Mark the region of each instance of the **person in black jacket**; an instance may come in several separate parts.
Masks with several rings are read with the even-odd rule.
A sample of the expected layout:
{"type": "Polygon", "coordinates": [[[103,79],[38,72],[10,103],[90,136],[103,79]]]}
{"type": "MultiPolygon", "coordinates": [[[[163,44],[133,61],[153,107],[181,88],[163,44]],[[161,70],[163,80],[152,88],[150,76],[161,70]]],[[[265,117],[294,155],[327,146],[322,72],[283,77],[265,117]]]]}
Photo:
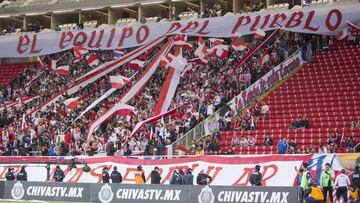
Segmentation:
{"type": "Polygon", "coordinates": [[[27,172],[25,170],[25,166],[22,166],[20,171],[19,172],[16,177],[17,181],[27,181],[27,172]]]}
{"type": "Polygon", "coordinates": [[[360,190],[360,168],[358,164],[357,167],[356,165],[354,171],[351,175],[351,182],[355,189],[356,189],[360,190]]]}
{"type": "Polygon", "coordinates": [[[250,184],[253,186],[262,186],[262,182],[261,184],[262,178],[262,174],[260,172],[260,167],[261,166],[257,165],[256,164],[255,169],[251,176],[250,177],[250,184]]]}
{"type": "Polygon", "coordinates": [[[155,167],[153,171],[151,173],[151,184],[160,184],[161,178],[159,171],[159,168],[157,167],[155,167]]]}
{"type": "Polygon", "coordinates": [[[200,185],[207,185],[212,181],[212,177],[204,173],[204,170],[201,170],[197,177],[197,184],[200,185]]]}
{"type": "Polygon", "coordinates": [[[169,181],[170,183],[170,184],[174,185],[178,185],[182,184],[182,179],[180,175],[177,170],[174,170],[172,175],[169,181]]]}
{"type": "Polygon", "coordinates": [[[187,174],[184,175],[183,180],[183,184],[186,185],[193,185],[193,181],[194,177],[192,173],[192,169],[190,168],[187,170],[187,174]]]}
{"type": "Polygon", "coordinates": [[[59,167],[61,166],[56,166],[56,169],[53,177],[56,182],[63,182],[63,180],[65,177],[64,171],[59,167]]]}
{"type": "Polygon", "coordinates": [[[108,168],[106,167],[104,167],[102,171],[102,177],[103,183],[110,183],[110,176],[108,172],[108,168]]]}
{"type": "Polygon", "coordinates": [[[111,174],[111,177],[112,183],[121,183],[122,181],[122,177],[121,173],[117,171],[117,167],[115,165],[114,168],[111,174]]]}
{"type": "Polygon", "coordinates": [[[11,168],[8,168],[8,171],[5,175],[7,181],[14,181],[15,179],[15,175],[13,171],[15,169],[11,168]]]}

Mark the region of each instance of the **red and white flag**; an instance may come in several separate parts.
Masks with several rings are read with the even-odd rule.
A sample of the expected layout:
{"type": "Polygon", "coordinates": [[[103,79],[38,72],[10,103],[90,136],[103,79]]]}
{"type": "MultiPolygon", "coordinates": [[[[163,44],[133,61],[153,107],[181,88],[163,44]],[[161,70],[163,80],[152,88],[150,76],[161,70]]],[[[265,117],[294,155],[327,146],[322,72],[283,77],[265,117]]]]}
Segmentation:
{"type": "Polygon", "coordinates": [[[23,114],[22,119],[21,128],[22,132],[26,133],[24,132],[26,132],[28,127],[27,122],[27,118],[26,114],[23,114]]]}
{"type": "Polygon", "coordinates": [[[269,61],[270,57],[269,53],[268,55],[268,50],[270,49],[266,49],[262,54],[261,56],[260,63],[262,65],[263,65],[269,61]]]}
{"type": "Polygon", "coordinates": [[[91,54],[87,56],[86,57],[87,64],[91,67],[96,66],[98,66],[99,62],[99,60],[96,54],[92,53],[94,54],[91,54]]]}
{"type": "Polygon", "coordinates": [[[65,66],[60,66],[56,68],[55,72],[60,75],[68,76],[70,75],[69,66],[67,65],[63,65],[65,66]]]}
{"type": "Polygon", "coordinates": [[[209,38],[209,42],[210,41],[212,46],[215,46],[220,45],[224,43],[224,40],[223,39],[215,38],[209,38]]]}
{"type": "Polygon", "coordinates": [[[69,109],[73,109],[77,108],[77,106],[81,105],[81,103],[78,99],[77,97],[75,98],[70,98],[66,100],[63,102],[65,106],[69,109]]]}
{"type": "Polygon", "coordinates": [[[121,89],[124,85],[130,82],[130,78],[125,77],[121,76],[110,76],[110,81],[112,89],[113,88],[121,89]]]}
{"type": "Polygon", "coordinates": [[[45,67],[45,66],[41,58],[39,57],[41,56],[37,56],[37,60],[36,63],[39,68],[41,68],[45,67]]]}
{"type": "Polygon", "coordinates": [[[360,31],[360,27],[354,24],[349,21],[346,21],[346,22],[348,25],[349,26],[353,29],[358,30],[356,31],[360,31]]]}
{"type": "Polygon", "coordinates": [[[212,55],[210,56],[216,57],[216,56],[222,59],[226,59],[228,57],[229,49],[227,45],[219,44],[221,45],[214,46],[207,51],[212,55]]]}
{"type": "Polygon", "coordinates": [[[175,57],[175,56],[169,53],[167,56],[161,56],[160,61],[160,62],[159,66],[166,69],[171,62],[172,62],[175,57]]]}
{"type": "Polygon", "coordinates": [[[175,46],[180,46],[182,48],[186,49],[191,50],[193,49],[192,45],[184,40],[175,40],[174,43],[175,46]]]}
{"type": "Polygon", "coordinates": [[[51,60],[48,65],[48,70],[56,70],[57,66],[56,62],[57,64],[57,61],[55,60],[51,60]]]}
{"type": "Polygon", "coordinates": [[[233,49],[237,51],[242,51],[246,49],[248,47],[249,43],[243,42],[239,42],[239,37],[233,37],[232,42],[231,44],[233,49]]]}
{"type": "Polygon", "coordinates": [[[75,55],[77,60],[79,60],[83,57],[82,56],[88,53],[88,50],[85,48],[81,46],[77,46],[73,47],[74,56],[75,55]]]}
{"type": "Polygon", "coordinates": [[[256,39],[260,39],[264,37],[265,37],[266,34],[265,31],[259,28],[260,29],[255,30],[257,31],[255,32],[253,37],[256,39]]]}
{"type": "Polygon", "coordinates": [[[202,37],[199,37],[198,42],[198,48],[194,51],[194,55],[199,57],[202,58],[206,58],[207,54],[207,47],[205,42],[202,37]]]}
{"type": "Polygon", "coordinates": [[[198,57],[196,58],[190,59],[189,62],[192,63],[196,63],[200,64],[205,65],[209,63],[209,60],[206,58],[202,58],[198,57]]]}
{"type": "Polygon", "coordinates": [[[134,61],[133,59],[130,63],[129,61],[128,65],[131,69],[132,68],[139,70],[142,70],[144,66],[145,62],[143,61],[141,61],[137,59],[136,59],[134,61]]]}
{"type": "Polygon", "coordinates": [[[345,39],[348,35],[348,28],[345,28],[345,29],[339,32],[335,37],[337,40],[341,40],[345,39]]]}

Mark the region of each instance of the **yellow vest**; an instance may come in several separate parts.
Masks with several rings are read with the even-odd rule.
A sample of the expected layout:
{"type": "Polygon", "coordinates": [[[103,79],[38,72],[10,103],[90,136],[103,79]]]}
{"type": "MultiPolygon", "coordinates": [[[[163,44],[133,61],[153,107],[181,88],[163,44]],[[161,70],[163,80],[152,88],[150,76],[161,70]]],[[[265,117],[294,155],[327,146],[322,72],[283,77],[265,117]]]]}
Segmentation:
{"type": "Polygon", "coordinates": [[[320,187],[311,187],[311,191],[310,196],[316,200],[324,201],[323,200],[325,199],[322,191],[320,187]]]}
{"type": "Polygon", "coordinates": [[[138,184],[145,184],[145,183],[142,177],[143,171],[136,171],[135,174],[135,183],[138,184]]]}

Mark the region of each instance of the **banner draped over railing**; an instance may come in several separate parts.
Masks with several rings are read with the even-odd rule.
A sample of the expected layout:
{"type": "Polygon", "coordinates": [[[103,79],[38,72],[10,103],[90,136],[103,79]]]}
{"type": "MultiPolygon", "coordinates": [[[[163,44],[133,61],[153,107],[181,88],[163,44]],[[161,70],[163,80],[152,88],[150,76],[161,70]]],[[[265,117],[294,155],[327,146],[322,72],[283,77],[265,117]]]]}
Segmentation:
{"type": "Polygon", "coordinates": [[[91,139],[91,134],[95,131],[98,126],[105,121],[115,112],[113,109],[116,108],[116,104],[121,103],[126,104],[137,95],[140,93],[155,72],[159,65],[161,58],[167,54],[173,45],[173,39],[169,37],[169,40],[167,44],[163,46],[158,55],[148,64],[149,68],[147,68],[143,74],[140,77],[132,86],[122,97],[118,102],[111,107],[105,112],[93,121],[91,122],[89,126],[87,135],[87,139],[91,139]]]}
{"type": "Polygon", "coordinates": [[[44,55],[55,53],[67,50],[80,45],[88,49],[97,50],[109,50],[117,48],[126,48],[139,46],[147,43],[160,36],[176,34],[201,36],[206,37],[229,37],[252,34],[259,28],[265,31],[277,29],[281,25],[283,30],[305,33],[335,35],[347,26],[346,20],[356,24],[360,22],[360,3],[354,2],[353,3],[341,4],[330,6],[316,7],[316,9],[312,7],[298,9],[271,11],[265,11],[228,16],[211,18],[193,19],[170,22],[153,23],[145,24],[137,24],[128,26],[65,31],[42,33],[30,33],[19,35],[0,36],[0,47],[7,47],[0,50],[0,58],[7,57],[22,57],[44,55]]]}

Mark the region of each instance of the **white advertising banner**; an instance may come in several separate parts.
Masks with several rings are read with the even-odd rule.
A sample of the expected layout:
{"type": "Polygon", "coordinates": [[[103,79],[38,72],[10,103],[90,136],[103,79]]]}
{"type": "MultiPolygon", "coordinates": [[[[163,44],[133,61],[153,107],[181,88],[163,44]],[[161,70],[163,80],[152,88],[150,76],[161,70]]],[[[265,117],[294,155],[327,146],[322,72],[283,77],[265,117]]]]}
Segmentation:
{"type": "Polygon", "coordinates": [[[208,37],[228,37],[252,34],[258,29],[266,31],[276,29],[281,27],[281,29],[296,32],[334,35],[343,30],[347,25],[346,21],[357,24],[360,20],[360,3],[355,2],[346,4],[339,4],[335,6],[327,6],[314,8],[310,7],[292,10],[266,11],[213,18],[193,19],[179,21],[143,24],[139,24],[128,26],[120,26],[105,28],[64,31],[41,33],[31,33],[16,35],[0,36],[0,43],[0,58],[7,57],[22,57],[44,55],[55,53],[70,49],[74,46],[82,46],[88,49],[99,50],[108,50],[118,48],[126,48],[139,46],[147,43],[162,35],[170,35],[175,34],[190,35],[208,37]]]}
{"type": "MultiPolygon", "coordinates": [[[[71,170],[67,169],[68,165],[60,165],[65,173],[65,177],[64,182],[87,183],[102,183],[102,168],[107,167],[111,172],[115,165],[122,175],[123,183],[135,184],[134,177],[137,166],[142,165],[144,172],[145,170],[146,183],[150,184],[150,174],[155,166],[159,166],[162,179],[160,184],[169,184],[169,180],[174,170],[182,169],[186,172],[188,168],[193,169],[194,181],[196,185],[196,176],[202,170],[207,174],[211,176],[213,180],[210,185],[245,186],[250,185],[249,180],[256,164],[260,165],[263,178],[261,183],[265,186],[293,186],[296,178],[297,174],[294,168],[301,166],[302,162],[307,162],[311,160],[312,155],[257,155],[252,156],[202,156],[174,159],[158,159],[152,160],[116,157],[103,157],[81,158],[76,161],[87,162],[91,169],[89,173],[82,172],[81,165],[76,169],[71,170]]],[[[47,172],[44,164],[33,164],[27,163],[28,181],[45,181],[47,172]]],[[[10,165],[0,164],[0,180],[4,180],[4,176],[8,168],[14,168],[16,173],[20,170],[21,164],[14,164],[10,165]]],[[[29,160],[40,162],[45,162],[50,159],[46,157],[28,157],[29,160]]],[[[56,165],[51,165],[51,178],[54,173],[56,165]]],[[[24,156],[18,160],[25,160],[24,156]]],[[[12,161],[16,161],[15,157],[12,161]]],[[[52,160],[56,159],[55,156],[52,160]]]]}

